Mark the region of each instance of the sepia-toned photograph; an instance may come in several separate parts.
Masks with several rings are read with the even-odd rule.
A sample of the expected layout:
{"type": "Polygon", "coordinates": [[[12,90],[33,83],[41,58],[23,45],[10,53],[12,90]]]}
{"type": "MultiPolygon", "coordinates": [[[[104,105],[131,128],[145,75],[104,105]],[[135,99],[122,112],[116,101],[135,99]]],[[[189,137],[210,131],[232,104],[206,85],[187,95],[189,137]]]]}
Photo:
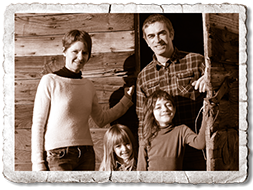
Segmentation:
{"type": "MultiPolygon", "coordinates": [[[[242,5],[233,5],[233,11],[227,11],[230,5],[225,5],[217,11],[209,11],[208,6],[196,6],[184,12],[179,12],[176,5],[166,5],[163,12],[153,11],[147,12],[126,12],[127,6],[120,13],[121,5],[110,6],[110,12],[100,12],[62,11],[45,11],[35,4],[39,11],[32,12],[20,4],[22,11],[14,11],[19,5],[13,5],[13,69],[13,86],[14,90],[13,113],[13,150],[5,153],[13,153],[13,172],[7,166],[8,174],[15,174],[12,180],[16,182],[76,182],[105,182],[114,180],[114,182],[185,183],[224,183],[224,178],[228,178],[230,182],[243,182],[247,176],[247,149],[246,145],[247,131],[246,110],[247,102],[245,80],[246,82],[246,60],[244,39],[245,35],[244,23],[246,7],[242,5]],[[45,178],[40,171],[48,172],[45,178]],[[173,179],[165,177],[172,175],[173,179]],[[28,177],[21,177],[21,173],[28,177]]],[[[109,7],[100,7],[105,10],[109,7]]]]}

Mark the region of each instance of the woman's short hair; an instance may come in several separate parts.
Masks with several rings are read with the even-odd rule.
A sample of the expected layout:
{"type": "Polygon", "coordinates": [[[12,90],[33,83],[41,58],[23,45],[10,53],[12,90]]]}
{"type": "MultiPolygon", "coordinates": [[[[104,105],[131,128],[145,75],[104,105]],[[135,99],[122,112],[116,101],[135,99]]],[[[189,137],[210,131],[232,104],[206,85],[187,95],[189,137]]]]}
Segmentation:
{"type": "Polygon", "coordinates": [[[78,41],[83,42],[86,46],[88,50],[89,54],[89,58],[88,56],[89,59],[91,55],[92,41],[90,35],[86,32],[82,30],[72,30],[67,33],[66,33],[62,39],[62,44],[64,48],[64,52],[65,51],[74,43],[78,41]]]}
{"type": "Polygon", "coordinates": [[[143,34],[143,38],[146,39],[146,35],[145,30],[149,25],[154,23],[156,22],[160,22],[164,23],[167,27],[168,31],[169,30],[171,36],[173,34],[174,36],[174,30],[171,22],[168,18],[163,15],[159,14],[153,14],[151,15],[144,21],[142,29],[143,34]]]}

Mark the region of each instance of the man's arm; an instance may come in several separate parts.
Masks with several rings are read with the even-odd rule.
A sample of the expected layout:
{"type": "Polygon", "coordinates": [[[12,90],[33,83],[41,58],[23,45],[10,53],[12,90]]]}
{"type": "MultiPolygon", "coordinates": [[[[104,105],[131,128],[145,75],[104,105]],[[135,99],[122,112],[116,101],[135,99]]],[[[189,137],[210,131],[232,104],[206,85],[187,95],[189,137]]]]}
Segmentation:
{"type": "Polygon", "coordinates": [[[136,112],[138,116],[139,122],[138,132],[139,140],[143,139],[142,132],[144,116],[143,111],[144,102],[145,96],[142,90],[141,89],[141,80],[139,75],[137,79],[136,92],[136,112]]]}

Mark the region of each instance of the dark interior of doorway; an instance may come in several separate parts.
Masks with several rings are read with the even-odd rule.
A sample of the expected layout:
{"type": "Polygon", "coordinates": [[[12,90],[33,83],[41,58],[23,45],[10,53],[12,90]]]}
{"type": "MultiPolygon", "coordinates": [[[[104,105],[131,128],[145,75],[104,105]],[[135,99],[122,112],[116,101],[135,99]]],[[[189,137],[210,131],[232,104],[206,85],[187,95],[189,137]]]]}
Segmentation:
{"type": "MultiPolygon", "coordinates": [[[[200,13],[165,13],[167,14],[162,14],[171,20],[175,33],[173,42],[175,47],[176,47],[180,50],[190,52],[199,53],[203,55],[204,54],[203,29],[202,18],[202,14],[200,13]]],[[[140,67],[141,71],[152,59],[153,52],[152,51],[147,45],[144,39],[143,40],[142,27],[143,23],[147,17],[151,15],[152,14],[139,14],[140,28],[140,59],[141,63],[140,67]]]]}

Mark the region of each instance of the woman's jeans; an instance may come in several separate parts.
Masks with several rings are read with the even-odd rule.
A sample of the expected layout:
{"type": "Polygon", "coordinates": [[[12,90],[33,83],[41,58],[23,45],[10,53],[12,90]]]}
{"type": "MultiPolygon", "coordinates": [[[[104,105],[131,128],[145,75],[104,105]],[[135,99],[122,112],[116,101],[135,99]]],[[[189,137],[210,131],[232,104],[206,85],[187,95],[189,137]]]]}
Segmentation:
{"type": "Polygon", "coordinates": [[[72,147],[67,147],[55,149],[47,151],[47,158],[48,166],[50,171],[94,171],[95,169],[95,153],[93,147],[94,146],[76,146],[72,147]]]}

